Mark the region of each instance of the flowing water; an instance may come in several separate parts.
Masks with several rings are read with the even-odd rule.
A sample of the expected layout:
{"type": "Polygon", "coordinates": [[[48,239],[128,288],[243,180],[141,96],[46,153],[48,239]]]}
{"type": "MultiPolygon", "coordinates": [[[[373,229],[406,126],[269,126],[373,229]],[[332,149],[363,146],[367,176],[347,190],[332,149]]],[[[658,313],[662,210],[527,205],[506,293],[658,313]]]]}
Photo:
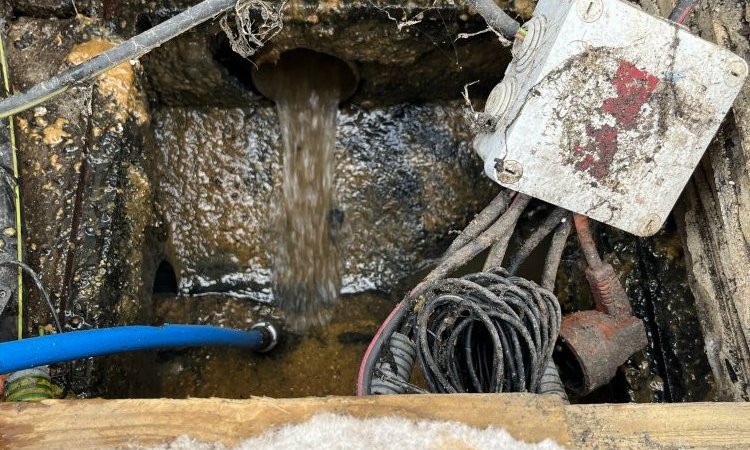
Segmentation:
{"type": "Polygon", "coordinates": [[[283,144],[283,176],[275,220],[276,245],[273,256],[275,295],[290,327],[298,331],[328,323],[332,308],[338,298],[341,285],[340,256],[335,244],[335,160],[336,122],[338,105],[342,96],[342,76],[341,63],[333,64],[323,55],[306,52],[288,62],[280,61],[266,79],[256,76],[256,81],[276,103],[283,144]]]}

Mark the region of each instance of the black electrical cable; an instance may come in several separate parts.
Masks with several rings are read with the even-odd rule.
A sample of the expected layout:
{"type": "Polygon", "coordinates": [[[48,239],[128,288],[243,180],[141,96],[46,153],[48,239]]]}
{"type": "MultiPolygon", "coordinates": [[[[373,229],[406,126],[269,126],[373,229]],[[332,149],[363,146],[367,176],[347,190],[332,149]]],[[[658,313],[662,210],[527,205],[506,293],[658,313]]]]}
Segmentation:
{"type": "Polygon", "coordinates": [[[478,214],[475,217],[464,230],[459,233],[446,251],[443,258],[446,258],[476,238],[483,232],[505,212],[515,192],[508,190],[504,190],[499,194],[478,214]]]}
{"type": "Polygon", "coordinates": [[[537,392],[540,380],[551,356],[560,325],[561,315],[559,304],[552,293],[532,282],[522,278],[510,276],[502,269],[472,274],[459,279],[446,279],[438,281],[423,293],[418,308],[409,318],[417,323],[413,327],[419,363],[430,391],[441,393],[483,392],[537,392]]]}
{"type": "Polygon", "coordinates": [[[484,264],[483,270],[488,271],[495,267],[501,267],[511,237],[519,219],[525,208],[530,200],[530,197],[525,196],[522,198],[523,202],[515,201],[508,210],[508,223],[506,226],[507,231],[497,238],[492,246],[484,264]]]}
{"type": "Polygon", "coordinates": [[[0,102],[0,118],[4,118],[28,109],[62,93],[74,85],[82,83],[122,63],[139,58],[153,49],[196,26],[232,8],[238,0],[205,0],[198,4],[138,35],[108,50],[49,79],[35,85],[25,92],[8,97],[0,102]]]}
{"type": "Polygon", "coordinates": [[[471,241],[441,261],[441,263],[426,276],[424,280],[411,291],[410,295],[415,296],[424,288],[428,286],[432,283],[446,276],[467,263],[480,253],[498,241],[504,239],[512,232],[519,217],[530,200],[530,197],[519,192],[515,197],[510,206],[497,221],[475,239],[471,241]]]}
{"type": "Polygon", "coordinates": [[[520,267],[534,250],[538,247],[545,238],[556,229],[561,222],[566,221],[570,221],[571,216],[570,212],[561,208],[555,208],[553,211],[531,235],[526,239],[516,251],[507,266],[508,272],[512,274],[516,273],[520,267]]]}
{"type": "Polygon", "coordinates": [[[572,220],[567,220],[558,225],[553,234],[552,241],[546,257],[541,280],[541,286],[553,292],[559,266],[566,243],[572,228],[572,220]]]}
{"type": "Polygon", "coordinates": [[[43,285],[42,281],[31,267],[21,261],[13,260],[0,261],[0,266],[14,265],[21,268],[32,280],[48,306],[56,329],[58,333],[63,333],[63,329],[57,313],[49,295],[43,285]]]}
{"type": "MultiPolygon", "coordinates": [[[[397,306],[378,331],[363,359],[358,380],[358,395],[372,394],[373,373],[378,377],[378,393],[415,392],[408,382],[410,373],[404,373],[402,360],[398,365],[400,371],[394,372],[391,352],[396,350],[391,338],[398,331],[402,336],[397,346],[402,350],[413,344],[421,368],[431,392],[491,392],[516,391],[538,392],[543,375],[549,370],[554,343],[560,330],[561,314],[559,304],[551,291],[525,279],[511,276],[497,265],[486,272],[468,275],[460,279],[442,278],[477,254],[478,250],[511,234],[520,215],[531,198],[519,194],[504,214],[477,238],[451,254],[447,252],[443,262],[397,306]],[[377,369],[379,362],[386,370],[377,369]]],[[[544,268],[546,272],[553,271],[546,265],[553,264],[556,272],[570,225],[559,222],[568,212],[556,210],[546,222],[553,223],[550,227],[541,226],[542,239],[554,231],[553,245],[544,268]]]]}
{"type": "MultiPolygon", "coordinates": [[[[40,278],[32,268],[23,262],[16,260],[6,260],[0,262],[0,266],[4,266],[13,265],[18,267],[30,277],[48,306],[53,322],[58,333],[63,333],[64,331],[52,301],[40,278]]],[[[59,398],[65,398],[70,390],[73,373],[72,363],[69,362],[65,364],[65,370],[63,378],[63,390],[59,398]]]]}

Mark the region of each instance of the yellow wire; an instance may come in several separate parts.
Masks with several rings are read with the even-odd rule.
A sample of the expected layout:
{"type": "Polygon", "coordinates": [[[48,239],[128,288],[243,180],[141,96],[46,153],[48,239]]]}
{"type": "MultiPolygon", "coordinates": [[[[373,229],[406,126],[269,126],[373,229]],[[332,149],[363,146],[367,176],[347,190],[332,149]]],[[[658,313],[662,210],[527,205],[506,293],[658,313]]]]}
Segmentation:
{"type": "MultiPolygon", "coordinates": [[[[19,172],[14,128],[13,117],[9,115],[8,120],[14,179],[15,179],[14,188],[15,213],[16,225],[17,249],[17,261],[23,261],[23,249],[21,210],[21,203],[19,181],[19,172]]],[[[21,340],[23,336],[23,281],[21,268],[19,266],[17,284],[18,282],[17,294],[18,302],[17,329],[18,339],[21,340]]],[[[2,72],[3,82],[7,93],[10,93],[10,88],[7,63],[4,47],[4,38],[0,34],[0,64],[2,67],[2,72]]]]}

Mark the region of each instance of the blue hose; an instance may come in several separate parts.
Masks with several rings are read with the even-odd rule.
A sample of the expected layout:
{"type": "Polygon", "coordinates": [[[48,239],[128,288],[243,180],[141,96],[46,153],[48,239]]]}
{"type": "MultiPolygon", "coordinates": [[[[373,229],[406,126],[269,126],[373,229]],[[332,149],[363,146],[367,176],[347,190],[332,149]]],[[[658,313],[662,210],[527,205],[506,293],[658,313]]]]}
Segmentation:
{"type": "Polygon", "coordinates": [[[222,346],[241,347],[261,351],[269,345],[269,337],[263,328],[254,328],[248,331],[242,331],[211,326],[189,325],[165,325],[163,326],[128,326],[80,331],[50,335],[0,343],[0,374],[46,365],[90,357],[142,350],[176,347],[207,346],[222,346]]]}

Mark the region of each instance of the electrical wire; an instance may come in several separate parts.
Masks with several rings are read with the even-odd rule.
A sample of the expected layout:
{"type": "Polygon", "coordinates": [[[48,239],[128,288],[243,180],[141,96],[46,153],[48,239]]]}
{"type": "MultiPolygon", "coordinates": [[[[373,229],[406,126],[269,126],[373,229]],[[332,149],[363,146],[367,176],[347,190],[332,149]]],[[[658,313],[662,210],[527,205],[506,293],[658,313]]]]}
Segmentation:
{"type": "Polygon", "coordinates": [[[380,327],[369,345],[365,353],[361,362],[357,380],[357,396],[370,395],[372,375],[376,364],[384,344],[391,336],[395,331],[406,314],[407,311],[406,304],[408,300],[406,299],[398,303],[380,327]]]}
{"type": "Polygon", "coordinates": [[[488,25],[509,40],[513,40],[520,27],[519,23],[507,14],[492,0],[468,0],[468,2],[485,20],[488,25]]]}
{"type": "Polygon", "coordinates": [[[64,92],[74,85],[83,83],[112,68],[122,63],[139,58],[159,46],[209,19],[218,15],[235,6],[237,0],[205,0],[200,3],[190,7],[181,13],[122,43],[108,50],[49,79],[35,85],[25,92],[8,97],[0,102],[0,118],[4,118],[28,109],[52,98],[64,92]]]}
{"type": "MultiPolygon", "coordinates": [[[[546,256],[541,279],[541,286],[553,293],[559,267],[568,237],[572,228],[572,220],[563,220],[554,230],[551,243],[546,256]]],[[[554,361],[550,359],[541,378],[539,393],[547,395],[557,395],[565,404],[569,404],[569,400],[560,376],[558,368],[554,361]]]]}
{"type": "Polygon", "coordinates": [[[42,281],[31,267],[21,261],[11,260],[7,260],[3,261],[0,261],[0,266],[15,265],[24,271],[32,280],[48,306],[56,329],[58,333],[63,333],[63,329],[57,313],[49,295],[43,285],[42,281]]]}
{"type": "Polygon", "coordinates": [[[479,392],[537,392],[542,374],[550,359],[560,326],[561,314],[559,304],[552,293],[525,279],[508,275],[503,269],[467,275],[459,279],[447,279],[436,282],[423,295],[423,300],[412,320],[416,321],[414,328],[419,363],[431,392],[446,393],[479,392]]]}
{"type": "MultiPolygon", "coordinates": [[[[48,293],[41,280],[33,269],[23,262],[14,260],[0,261],[0,266],[14,265],[18,267],[20,271],[26,272],[32,279],[40,294],[44,299],[50,311],[54,325],[58,334],[64,333],[64,331],[55,308],[48,293]]],[[[68,363],[65,366],[65,371],[63,377],[63,390],[59,398],[65,398],[70,389],[73,372],[72,364],[68,363]]],[[[22,338],[22,321],[19,321],[19,336],[17,342],[21,342],[22,338]]],[[[21,306],[19,303],[19,316],[21,316],[21,306]]],[[[18,281],[21,286],[22,279],[18,281]]]]}
{"type": "Polygon", "coordinates": [[[507,208],[516,193],[510,190],[503,190],[478,214],[475,217],[464,230],[460,232],[450,245],[443,258],[444,259],[453,254],[459,249],[475,239],[491,225],[507,208]]]}
{"type": "Polygon", "coordinates": [[[602,265],[602,261],[595,244],[593,236],[591,231],[589,218],[583,215],[575,214],[574,217],[574,222],[580,245],[582,251],[589,267],[598,267],[602,265]]]}
{"type": "MultiPolygon", "coordinates": [[[[511,276],[497,265],[486,272],[468,275],[460,279],[443,278],[478,254],[483,249],[512,233],[519,216],[531,198],[519,193],[509,207],[499,218],[475,239],[454,252],[446,252],[443,261],[403,300],[397,305],[378,330],[363,357],[357,380],[357,395],[371,395],[373,375],[378,377],[378,393],[415,392],[408,384],[410,373],[404,373],[404,360],[397,364],[398,371],[391,370],[394,366],[391,337],[397,332],[407,339],[399,340],[399,348],[406,350],[409,342],[413,342],[420,366],[431,392],[465,392],[538,391],[543,374],[548,373],[554,343],[559,332],[561,319],[560,307],[551,291],[525,279],[511,276]]],[[[560,219],[570,213],[555,210],[548,221],[554,226],[544,226],[533,235],[541,235],[540,241],[554,231],[552,254],[547,259],[556,272],[570,225],[570,220],[560,224],[560,219]]]]}
{"type": "MultiPolygon", "coordinates": [[[[15,208],[16,252],[15,258],[19,261],[23,261],[23,227],[21,213],[21,202],[20,187],[18,182],[20,175],[17,153],[17,149],[15,137],[14,122],[10,116],[8,118],[8,128],[12,165],[13,178],[11,187],[13,192],[15,208]]],[[[19,266],[18,270],[16,295],[17,293],[17,339],[23,339],[23,312],[24,308],[23,295],[23,283],[22,270],[19,266]]],[[[0,34],[0,67],[2,70],[2,79],[6,98],[10,93],[10,88],[9,73],[6,54],[5,53],[5,38],[0,34]]]]}
{"type": "Polygon", "coordinates": [[[515,200],[507,212],[509,212],[507,220],[506,231],[497,238],[491,248],[482,270],[488,271],[495,267],[501,267],[513,232],[521,215],[530,201],[530,197],[524,196],[515,200]]]}
{"type": "Polygon", "coordinates": [[[540,245],[543,240],[559,226],[561,222],[569,221],[571,214],[570,212],[561,208],[555,208],[536,230],[526,239],[516,251],[507,266],[507,269],[510,274],[515,274],[533,251],[540,245]]]}
{"type": "Polygon", "coordinates": [[[677,4],[668,17],[669,20],[678,24],[683,24],[687,18],[691,13],[697,4],[699,0],[679,0],[677,4]]]}
{"type": "Polygon", "coordinates": [[[541,280],[541,286],[553,292],[558,269],[562,258],[563,252],[572,227],[572,220],[566,220],[558,225],[553,234],[552,241],[546,257],[541,280]]]}
{"type": "Polygon", "coordinates": [[[530,200],[530,196],[518,192],[510,206],[497,221],[475,239],[441,261],[442,262],[426,276],[423,281],[410,292],[410,296],[416,297],[420,291],[436,281],[450,274],[470,261],[480,253],[500,240],[508,238],[520,215],[530,200]]]}

